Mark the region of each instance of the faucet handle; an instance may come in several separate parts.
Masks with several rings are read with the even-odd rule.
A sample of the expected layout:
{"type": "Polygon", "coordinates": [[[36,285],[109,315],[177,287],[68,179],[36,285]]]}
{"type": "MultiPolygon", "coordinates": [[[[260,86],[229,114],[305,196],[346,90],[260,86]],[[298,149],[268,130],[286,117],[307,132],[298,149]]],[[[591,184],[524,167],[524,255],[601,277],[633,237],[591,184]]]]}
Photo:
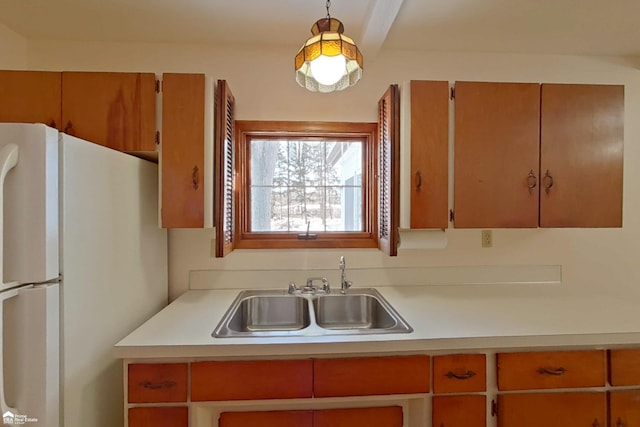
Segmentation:
{"type": "Polygon", "coordinates": [[[301,292],[301,289],[294,283],[296,282],[291,281],[289,284],[288,289],[288,293],[291,294],[297,294],[301,292]]]}
{"type": "Polygon", "coordinates": [[[315,293],[315,292],[319,290],[323,292],[328,293],[330,292],[330,287],[328,279],[324,277],[312,277],[307,279],[305,288],[303,289],[306,291],[315,293]],[[321,281],[322,283],[322,287],[320,288],[316,288],[312,285],[314,281],[321,281]]]}

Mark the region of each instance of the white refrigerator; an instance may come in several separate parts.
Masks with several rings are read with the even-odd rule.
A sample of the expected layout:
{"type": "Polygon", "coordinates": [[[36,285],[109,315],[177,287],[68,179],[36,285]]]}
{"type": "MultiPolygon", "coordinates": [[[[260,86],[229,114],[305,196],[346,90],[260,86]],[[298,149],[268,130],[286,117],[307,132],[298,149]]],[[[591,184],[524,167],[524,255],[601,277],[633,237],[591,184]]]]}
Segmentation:
{"type": "Polygon", "coordinates": [[[0,403],[4,424],[34,427],[116,427],[123,425],[123,380],[122,363],[113,357],[113,345],[167,304],[167,233],[158,227],[158,189],[157,166],[150,162],[66,135],[41,124],[0,124],[0,320],[2,324],[0,330],[0,403]]]}

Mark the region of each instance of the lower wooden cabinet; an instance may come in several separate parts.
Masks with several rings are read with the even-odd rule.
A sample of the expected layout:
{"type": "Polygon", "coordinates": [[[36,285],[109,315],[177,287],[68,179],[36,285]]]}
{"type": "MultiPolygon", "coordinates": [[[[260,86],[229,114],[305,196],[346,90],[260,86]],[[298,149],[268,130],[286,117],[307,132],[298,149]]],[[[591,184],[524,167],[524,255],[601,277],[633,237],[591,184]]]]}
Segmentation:
{"type": "Polygon", "coordinates": [[[188,427],[188,409],[185,405],[178,407],[141,407],[129,408],[128,413],[128,427],[188,427]]]}
{"type": "Polygon", "coordinates": [[[524,393],[498,395],[498,427],[606,427],[606,396],[604,392],[560,392],[558,393],[524,393]]]}
{"type": "Polygon", "coordinates": [[[609,393],[609,427],[629,427],[640,426],[640,389],[636,390],[629,390],[613,391],[609,393]]]}
{"type": "Polygon", "coordinates": [[[483,395],[466,395],[464,396],[437,396],[433,397],[432,406],[432,427],[486,427],[486,397],[483,395]]]}
{"type": "Polygon", "coordinates": [[[267,411],[245,412],[230,412],[222,413],[219,420],[219,427],[345,427],[403,427],[403,415],[402,408],[398,406],[380,407],[333,409],[306,411],[267,411]]]}

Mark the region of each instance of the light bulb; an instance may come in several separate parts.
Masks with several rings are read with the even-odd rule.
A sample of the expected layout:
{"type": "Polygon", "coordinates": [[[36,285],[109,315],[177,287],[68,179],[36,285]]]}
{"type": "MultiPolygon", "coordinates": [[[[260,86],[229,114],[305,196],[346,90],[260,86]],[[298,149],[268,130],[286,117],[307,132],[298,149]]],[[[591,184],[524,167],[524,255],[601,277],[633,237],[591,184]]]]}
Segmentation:
{"type": "Polygon", "coordinates": [[[331,86],[340,80],[346,71],[346,60],[343,55],[329,56],[321,55],[310,63],[311,72],[316,80],[322,85],[331,86]]]}

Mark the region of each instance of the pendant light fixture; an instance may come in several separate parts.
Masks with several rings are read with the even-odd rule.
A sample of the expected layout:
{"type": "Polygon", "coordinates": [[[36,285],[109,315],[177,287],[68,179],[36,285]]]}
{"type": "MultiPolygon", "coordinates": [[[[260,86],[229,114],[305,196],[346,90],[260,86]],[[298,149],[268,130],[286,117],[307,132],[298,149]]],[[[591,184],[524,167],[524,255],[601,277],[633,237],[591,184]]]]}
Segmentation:
{"type": "Polygon", "coordinates": [[[296,81],[303,87],[314,92],[330,92],[342,90],[357,83],[362,76],[363,66],[363,57],[353,40],[343,34],[344,28],[342,22],[330,16],[329,10],[331,3],[329,0],[326,3],[327,16],[315,22],[311,29],[312,37],[307,40],[298,52],[295,58],[296,81]]]}

